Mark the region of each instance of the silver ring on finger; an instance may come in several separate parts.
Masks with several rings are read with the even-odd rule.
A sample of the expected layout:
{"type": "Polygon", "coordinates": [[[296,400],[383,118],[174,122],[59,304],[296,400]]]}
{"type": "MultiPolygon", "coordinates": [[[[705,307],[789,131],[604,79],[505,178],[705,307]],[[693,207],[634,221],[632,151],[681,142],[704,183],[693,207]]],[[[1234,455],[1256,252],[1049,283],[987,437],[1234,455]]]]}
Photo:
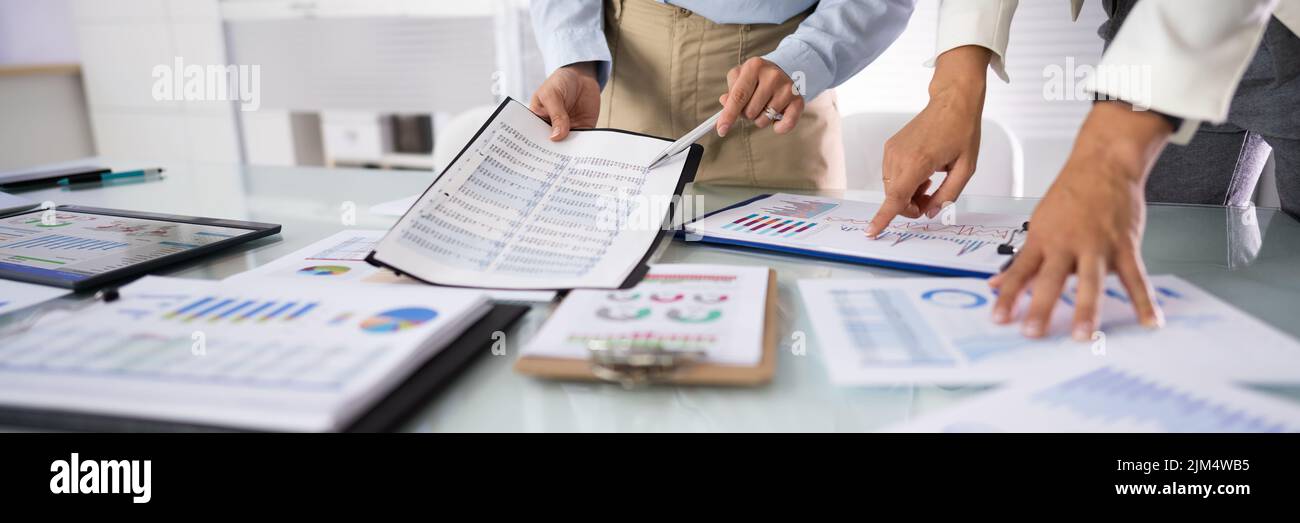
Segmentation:
{"type": "Polygon", "coordinates": [[[774,121],[781,121],[784,116],[769,105],[764,112],[764,116],[766,116],[769,120],[774,121]]]}

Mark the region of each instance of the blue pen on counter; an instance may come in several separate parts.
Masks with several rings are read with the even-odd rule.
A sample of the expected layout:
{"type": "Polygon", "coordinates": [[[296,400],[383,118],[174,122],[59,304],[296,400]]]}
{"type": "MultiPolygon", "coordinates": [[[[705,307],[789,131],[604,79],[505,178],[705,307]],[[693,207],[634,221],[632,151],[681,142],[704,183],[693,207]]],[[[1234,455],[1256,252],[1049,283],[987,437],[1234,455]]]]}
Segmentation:
{"type": "Polygon", "coordinates": [[[127,178],[131,178],[148,176],[160,174],[165,170],[161,168],[151,168],[138,170],[118,172],[97,173],[82,175],[75,175],[60,179],[57,183],[64,186],[72,184],[92,182],[103,182],[127,178]]]}

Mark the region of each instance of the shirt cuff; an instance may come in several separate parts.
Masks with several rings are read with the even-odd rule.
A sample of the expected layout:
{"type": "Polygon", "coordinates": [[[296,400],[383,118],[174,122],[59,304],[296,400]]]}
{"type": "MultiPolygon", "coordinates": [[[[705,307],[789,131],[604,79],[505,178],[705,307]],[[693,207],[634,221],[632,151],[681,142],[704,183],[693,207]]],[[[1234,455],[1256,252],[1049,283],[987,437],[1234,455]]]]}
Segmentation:
{"type": "Polygon", "coordinates": [[[1006,71],[1005,56],[1009,41],[1009,28],[1019,2],[1012,0],[996,0],[977,3],[942,2],[937,32],[936,53],[923,65],[933,67],[938,56],[954,48],[974,44],[991,50],[990,68],[1004,82],[1009,83],[1009,76],[1006,71]]]}
{"type": "Polygon", "coordinates": [[[793,37],[786,37],[775,50],[762,57],[776,65],[790,77],[794,83],[796,92],[810,102],[833,84],[833,74],[821,58],[808,44],[793,37]]]}
{"type": "Polygon", "coordinates": [[[585,62],[596,62],[597,81],[603,90],[611,71],[612,57],[603,33],[599,31],[577,30],[558,31],[551,35],[543,55],[548,75],[565,66],[585,62]]]}
{"type": "Polygon", "coordinates": [[[1170,143],[1178,145],[1188,145],[1198,131],[1202,121],[1190,119],[1179,119],[1180,122],[1175,131],[1169,138],[1170,143]]]}

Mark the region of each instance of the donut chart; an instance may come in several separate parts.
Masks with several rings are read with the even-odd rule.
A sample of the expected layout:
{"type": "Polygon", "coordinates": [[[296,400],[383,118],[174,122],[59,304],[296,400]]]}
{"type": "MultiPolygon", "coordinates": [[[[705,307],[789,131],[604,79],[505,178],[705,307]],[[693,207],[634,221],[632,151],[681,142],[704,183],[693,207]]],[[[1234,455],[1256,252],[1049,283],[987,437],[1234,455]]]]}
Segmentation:
{"type": "Polygon", "coordinates": [[[604,319],[615,321],[630,321],[639,320],[650,316],[652,310],[648,307],[641,307],[624,305],[622,306],[606,306],[599,308],[596,312],[597,316],[604,319]]]}
{"type": "Polygon", "coordinates": [[[668,311],[667,316],[671,320],[682,323],[707,323],[715,321],[722,317],[722,311],[718,309],[691,308],[687,309],[675,308],[668,311]]]}
{"type": "Polygon", "coordinates": [[[408,307],[388,310],[367,318],[361,322],[360,327],[363,331],[374,333],[393,333],[413,328],[428,322],[436,318],[438,314],[435,310],[421,307],[408,307]]]}

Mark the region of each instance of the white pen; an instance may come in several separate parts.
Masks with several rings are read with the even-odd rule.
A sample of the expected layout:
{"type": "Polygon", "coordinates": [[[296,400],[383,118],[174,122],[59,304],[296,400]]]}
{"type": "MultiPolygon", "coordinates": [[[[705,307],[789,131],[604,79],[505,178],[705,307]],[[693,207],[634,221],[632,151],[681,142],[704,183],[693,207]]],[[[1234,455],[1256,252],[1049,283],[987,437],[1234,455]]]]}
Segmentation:
{"type": "Polygon", "coordinates": [[[652,169],[668,159],[687,149],[698,140],[711,131],[715,126],[723,111],[719,111],[694,129],[667,147],[647,168],[652,169]]]}

